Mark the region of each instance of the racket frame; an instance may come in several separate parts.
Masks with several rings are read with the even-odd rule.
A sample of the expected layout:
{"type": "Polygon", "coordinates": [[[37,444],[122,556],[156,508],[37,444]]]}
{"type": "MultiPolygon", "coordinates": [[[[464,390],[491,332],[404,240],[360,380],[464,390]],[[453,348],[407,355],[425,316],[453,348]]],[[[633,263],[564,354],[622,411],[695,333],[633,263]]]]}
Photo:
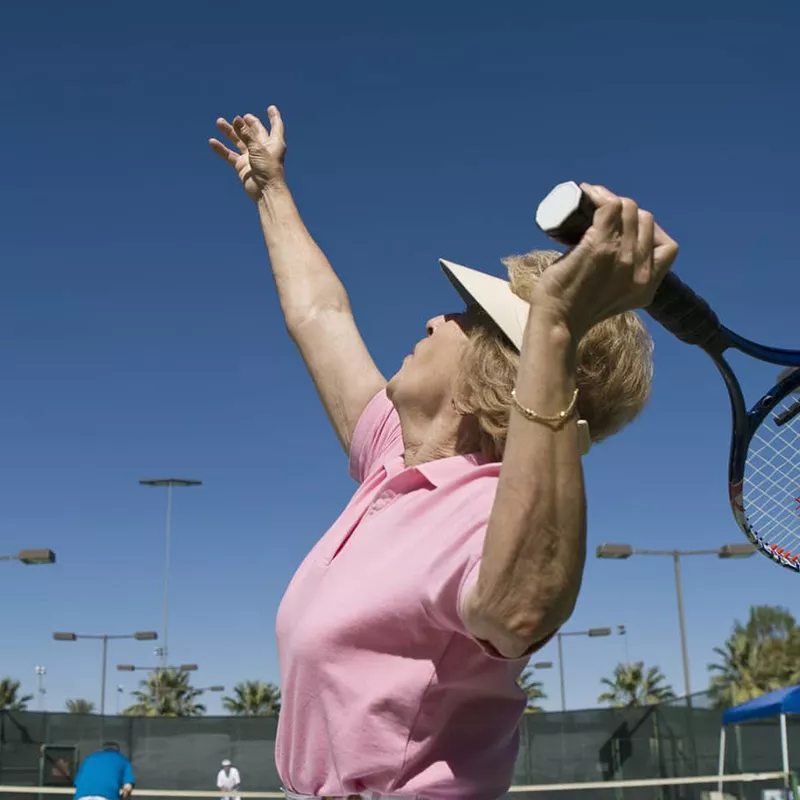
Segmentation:
{"type": "Polygon", "coordinates": [[[800,352],[786,349],[768,347],[744,338],[724,326],[720,326],[720,340],[727,344],[721,349],[701,347],[712,359],[722,376],[729,394],[732,413],[732,430],[728,470],[729,500],[733,514],[740,528],[755,547],[763,554],[785,567],[800,572],[800,555],[772,545],[754,530],[746,514],[744,500],[745,471],[750,443],[761,424],[780,402],[800,389],[800,369],[790,373],[778,382],[748,410],[739,381],[722,353],[729,349],[734,349],[757,360],[782,366],[800,367],[800,352]]]}

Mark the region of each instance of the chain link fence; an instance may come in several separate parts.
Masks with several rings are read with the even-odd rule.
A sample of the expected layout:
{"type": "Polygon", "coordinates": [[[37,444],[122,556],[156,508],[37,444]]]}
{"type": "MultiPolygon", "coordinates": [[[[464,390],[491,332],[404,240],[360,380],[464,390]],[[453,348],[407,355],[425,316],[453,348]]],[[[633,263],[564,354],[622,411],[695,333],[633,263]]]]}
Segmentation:
{"type": "MultiPolygon", "coordinates": [[[[184,718],[134,717],[0,711],[0,784],[27,786],[70,785],[77,763],[107,740],[117,741],[134,764],[139,789],[213,790],[221,760],[229,757],[241,771],[244,791],[271,791],[281,788],[273,758],[278,719],[266,717],[212,717],[184,718]]],[[[703,695],[654,707],[525,714],[520,728],[521,744],[512,784],[516,785],[670,778],[717,774],[721,711],[710,709],[703,695]]],[[[781,770],[778,720],[737,726],[729,733],[725,772],[731,773],[781,770]]],[[[790,763],[800,764],[800,721],[789,724],[790,763]]],[[[624,793],[628,800],[640,797],[669,800],[661,790],[643,789],[624,793]]],[[[744,786],[728,790],[745,800],[762,797],[744,786]]],[[[675,798],[692,796],[677,788],[675,798]]],[[[559,793],[568,800],[569,791],[559,793]]]]}

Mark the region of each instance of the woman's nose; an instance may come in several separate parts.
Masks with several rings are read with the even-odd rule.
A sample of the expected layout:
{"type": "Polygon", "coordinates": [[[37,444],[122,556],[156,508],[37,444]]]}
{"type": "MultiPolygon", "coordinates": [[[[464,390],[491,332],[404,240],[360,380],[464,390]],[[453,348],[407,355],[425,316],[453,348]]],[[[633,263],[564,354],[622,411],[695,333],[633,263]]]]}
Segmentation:
{"type": "Polygon", "coordinates": [[[443,315],[439,315],[439,316],[432,318],[427,322],[426,327],[426,332],[428,336],[431,336],[439,325],[440,325],[445,321],[445,317],[443,315]]]}

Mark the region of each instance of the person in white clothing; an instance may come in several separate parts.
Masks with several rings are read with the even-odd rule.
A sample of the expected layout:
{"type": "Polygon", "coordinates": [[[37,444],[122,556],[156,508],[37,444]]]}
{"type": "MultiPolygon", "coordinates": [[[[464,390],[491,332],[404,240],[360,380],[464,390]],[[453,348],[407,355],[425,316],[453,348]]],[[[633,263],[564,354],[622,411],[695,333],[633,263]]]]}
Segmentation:
{"type": "MultiPolygon", "coordinates": [[[[226,759],[222,761],[222,768],[219,772],[217,778],[217,788],[221,791],[230,791],[234,792],[239,789],[241,781],[240,774],[237,768],[231,764],[230,760],[226,759]]],[[[231,795],[223,798],[223,800],[240,800],[236,795],[231,795]]]]}

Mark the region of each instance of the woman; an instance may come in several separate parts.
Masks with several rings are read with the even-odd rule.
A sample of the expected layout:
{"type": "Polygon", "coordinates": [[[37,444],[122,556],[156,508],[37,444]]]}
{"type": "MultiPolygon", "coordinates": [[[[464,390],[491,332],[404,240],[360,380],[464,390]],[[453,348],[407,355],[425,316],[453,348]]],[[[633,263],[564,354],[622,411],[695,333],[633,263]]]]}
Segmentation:
{"type": "Polygon", "coordinates": [[[211,147],[234,168],[258,210],[287,329],[300,350],[360,486],[346,508],[299,568],[284,596],[277,622],[283,702],[276,747],[277,765],[288,797],[412,797],[487,800],[501,796],[509,786],[518,745],[517,726],[526,701],[515,682],[529,659],[571,615],[579,591],[586,550],[585,498],[581,466],[581,431],[597,442],[619,430],[643,408],[651,383],[651,342],[633,309],[646,306],[677,255],[677,247],[644,210],[598,186],[583,186],[598,206],[593,225],[580,245],[563,258],[548,252],[507,259],[511,283],[446,262],[441,266],[467,303],[466,312],[429,320],[426,335],[388,383],[377,369],[358,332],[344,288],[302,223],[284,179],[284,125],[275,106],[268,108],[269,130],[252,114],[216,122],[235,150],[212,138],[211,147]]]}

